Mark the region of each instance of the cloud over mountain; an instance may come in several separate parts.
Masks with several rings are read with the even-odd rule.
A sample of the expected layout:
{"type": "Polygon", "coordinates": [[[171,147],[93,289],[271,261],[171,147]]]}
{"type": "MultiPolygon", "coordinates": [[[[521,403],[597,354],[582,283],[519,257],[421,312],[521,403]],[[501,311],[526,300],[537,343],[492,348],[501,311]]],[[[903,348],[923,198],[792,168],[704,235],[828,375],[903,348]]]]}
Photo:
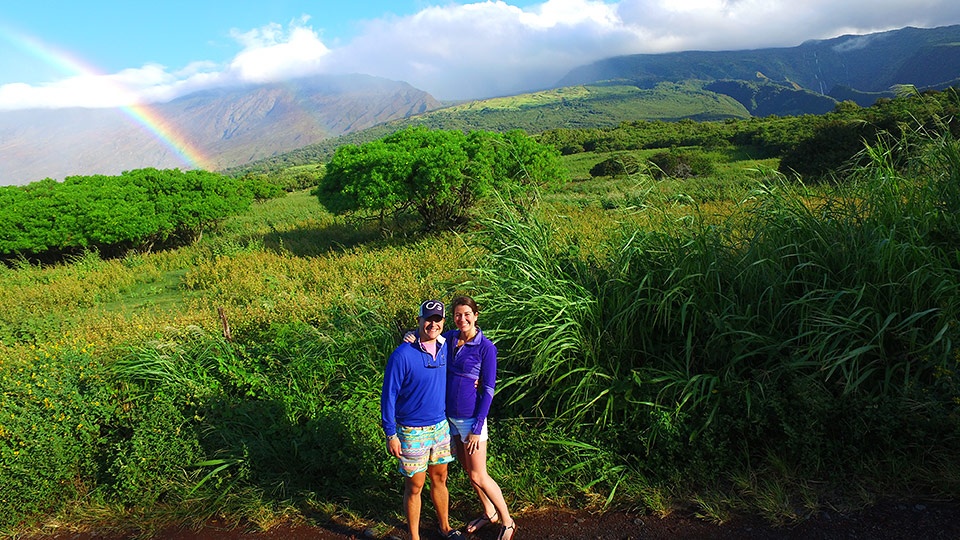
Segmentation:
{"type": "Polygon", "coordinates": [[[102,107],[169,100],[202,89],[250,83],[274,82],[314,74],[363,73],[407,82],[441,99],[465,99],[511,94],[549,86],[574,67],[615,55],[693,50],[726,50],[799,45],[803,41],[910,26],[929,27],[960,23],[960,3],[950,0],[901,1],[887,0],[809,0],[802,2],[779,0],[622,0],[617,2],[593,0],[552,0],[522,9],[502,0],[429,6],[414,14],[362,21],[360,34],[345,43],[325,42],[323,12],[309,14],[285,24],[273,22],[258,28],[237,30],[232,34],[237,51],[230,61],[220,64],[200,59],[186,66],[166,66],[150,63],[113,73],[82,71],[80,75],[33,86],[19,83],[0,86],[0,110],[69,106],[102,107]]]}

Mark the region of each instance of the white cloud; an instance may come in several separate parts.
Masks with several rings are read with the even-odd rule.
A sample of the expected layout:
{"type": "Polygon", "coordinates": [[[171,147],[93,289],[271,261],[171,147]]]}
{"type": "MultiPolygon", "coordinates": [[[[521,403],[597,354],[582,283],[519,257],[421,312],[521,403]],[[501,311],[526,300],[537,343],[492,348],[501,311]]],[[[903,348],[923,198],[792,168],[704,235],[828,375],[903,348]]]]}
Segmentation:
{"type": "Polygon", "coordinates": [[[323,66],[323,59],[331,53],[313,29],[306,25],[307,17],[290,25],[289,31],[285,31],[280,25],[273,24],[244,33],[235,33],[234,38],[246,47],[232,61],[226,71],[241,82],[271,82],[318,72],[323,66]]]}
{"type": "Polygon", "coordinates": [[[130,78],[129,70],[113,75],[82,75],[63,79],[53,83],[37,86],[16,83],[0,86],[0,109],[82,107],[109,107],[136,102],[138,98],[138,93],[121,82],[130,78]]]}
{"type": "Polygon", "coordinates": [[[396,16],[364,22],[358,38],[331,46],[321,39],[322,29],[311,28],[308,16],[284,25],[271,23],[256,29],[233,32],[239,51],[225,66],[201,61],[173,70],[153,64],[108,75],[83,75],[37,86],[14,84],[0,86],[0,108],[126,105],[133,101],[165,101],[200,89],[246,82],[265,82],[318,73],[364,73],[405,81],[442,99],[463,99],[508,94],[550,86],[575,67],[615,55],[692,50],[725,50],[794,46],[811,39],[823,39],[845,34],[861,34],[908,26],[930,27],[960,23],[960,3],[953,0],[807,0],[800,2],[793,0],[551,0],[523,9],[500,0],[459,4],[446,2],[403,17],[396,16]]]}
{"type": "Polygon", "coordinates": [[[577,0],[552,0],[525,11],[498,0],[465,5],[428,8],[412,16],[369,23],[362,36],[331,54],[331,67],[342,72],[360,65],[371,74],[407,81],[442,98],[478,97],[509,93],[551,85],[574,66],[606,56],[630,52],[635,40],[618,19],[614,7],[599,1],[577,0]]]}

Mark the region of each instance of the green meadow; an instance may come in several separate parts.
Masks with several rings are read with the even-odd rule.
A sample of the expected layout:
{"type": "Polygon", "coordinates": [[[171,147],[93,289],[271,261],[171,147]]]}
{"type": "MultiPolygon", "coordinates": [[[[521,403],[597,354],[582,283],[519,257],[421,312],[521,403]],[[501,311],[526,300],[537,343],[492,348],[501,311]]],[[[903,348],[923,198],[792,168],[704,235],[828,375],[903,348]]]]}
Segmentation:
{"type": "MultiPolygon", "coordinates": [[[[708,157],[712,173],[694,177],[661,176],[649,167],[618,176],[591,176],[591,168],[610,158],[649,163],[658,149],[581,152],[563,156],[569,176],[525,207],[488,200],[468,227],[456,232],[390,229],[329,214],[309,189],[258,202],[185,246],[107,258],[91,250],[62,263],[41,265],[21,259],[0,267],[0,510],[0,533],[10,535],[57,530],[152,531],[173,523],[193,526],[213,517],[266,529],[281,522],[339,523],[383,533],[403,519],[399,512],[402,486],[379,429],[379,396],[383,365],[424,298],[472,294],[481,306],[479,325],[499,345],[500,369],[491,420],[490,467],[517,513],[547,507],[626,509],[664,515],[681,508],[718,523],[738,514],[761,515],[777,525],[801,520],[823,508],[855,509],[887,497],[956,497],[960,492],[960,329],[960,143],[948,133],[912,140],[909,149],[881,142],[868,147],[857,164],[828,181],[808,185],[777,172],[778,160],[728,148],[692,148],[708,157]]],[[[457,526],[475,514],[474,495],[458,466],[451,469],[452,520],[457,526]]]]}

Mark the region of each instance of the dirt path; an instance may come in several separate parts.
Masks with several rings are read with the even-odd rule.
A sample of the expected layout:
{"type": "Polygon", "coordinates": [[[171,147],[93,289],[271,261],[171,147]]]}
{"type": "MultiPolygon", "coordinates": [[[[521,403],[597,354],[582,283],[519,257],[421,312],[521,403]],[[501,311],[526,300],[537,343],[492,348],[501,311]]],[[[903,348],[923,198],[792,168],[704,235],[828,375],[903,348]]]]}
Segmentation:
{"type": "MultiPolygon", "coordinates": [[[[519,540],[548,540],[731,539],[754,540],[794,539],[933,540],[960,540],[960,503],[954,502],[886,502],[862,511],[845,515],[826,510],[800,523],[776,528],[758,519],[735,519],[721,525],[711,524],[682,513],[675,513],[664,518],[616,512],[599,515],[558,511],[544,511],[517,516],[518,531],[515,537],[519,540]]],[[[373,538],[408,538],[404,530],[397,529],[377,535],[370,531],[331,527],[281,525],[266,531],[255,531],[238,528],[226,529],[213,522],[200,530],[169,528],[151,537],[160,540],[264,540],[268,539],[301,540],[339,540],[373,538]]],[[[130,540],[144,537],[133,534],[113,535],[91,530],[85,533],[61,532],[44,536],[35,536],[24,540],[130,540]]],[[[496,540],[499,526],[491,525],[468,537],[478,540],[496,540]]],[[[440,534],[424,529],[423,539],[440,539],[440,534]]]]}

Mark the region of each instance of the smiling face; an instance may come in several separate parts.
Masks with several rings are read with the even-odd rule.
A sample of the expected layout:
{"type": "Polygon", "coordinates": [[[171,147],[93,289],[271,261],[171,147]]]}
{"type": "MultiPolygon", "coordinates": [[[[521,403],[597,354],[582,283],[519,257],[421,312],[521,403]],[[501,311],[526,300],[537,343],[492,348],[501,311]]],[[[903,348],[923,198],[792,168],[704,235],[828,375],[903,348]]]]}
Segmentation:
{"type": "Polygon", "coordinates": [[[421,342],[428,342],[435,341],[442,332],[444,323],[444,318],[438,315],[434,315],[426,318],[422,317],[418,318],[419,326],[419,336],[421,342]]]}
{"type": "Polygon", "coordinates": [[[470,306],[461,304],[455,306],[453,317],[455,324],[462,334],[466,336],[472,336],[476,331],[476,323],[478,315],[470,306]]]}

